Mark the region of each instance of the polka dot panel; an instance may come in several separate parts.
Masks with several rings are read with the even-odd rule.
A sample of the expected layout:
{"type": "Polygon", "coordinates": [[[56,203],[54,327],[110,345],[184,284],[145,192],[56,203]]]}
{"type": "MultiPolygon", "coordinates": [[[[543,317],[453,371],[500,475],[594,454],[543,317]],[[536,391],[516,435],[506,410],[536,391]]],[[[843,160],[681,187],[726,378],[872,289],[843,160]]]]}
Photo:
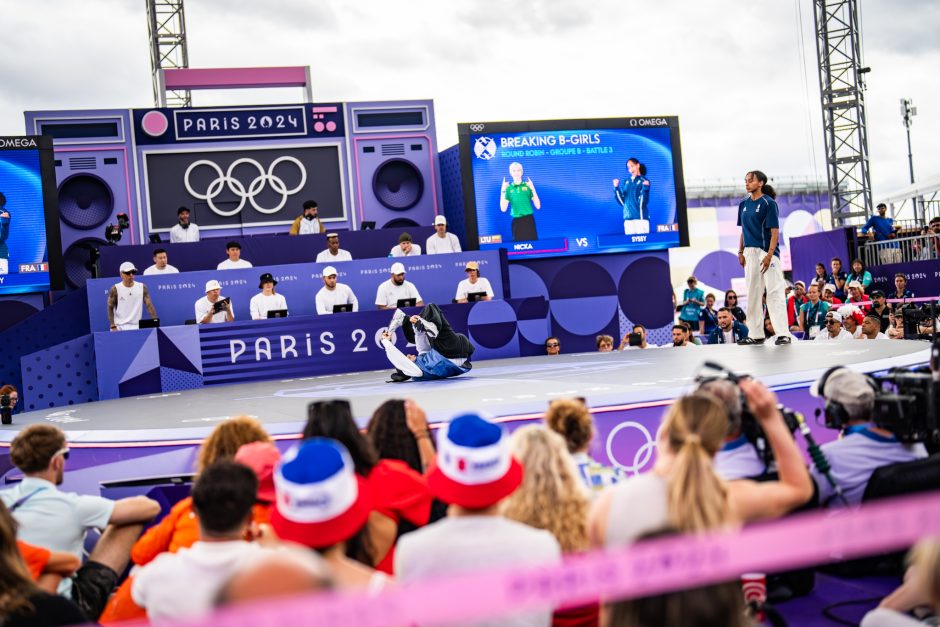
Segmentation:
{"type": "Polygon", "coordinates": [[[22,378],[23,384],[20,395],[24,411],[28,411],[70,405],[99,399],[93,342],[91,334],[74,339],[56,346],[27,355],[22,360],[22,378]]]}

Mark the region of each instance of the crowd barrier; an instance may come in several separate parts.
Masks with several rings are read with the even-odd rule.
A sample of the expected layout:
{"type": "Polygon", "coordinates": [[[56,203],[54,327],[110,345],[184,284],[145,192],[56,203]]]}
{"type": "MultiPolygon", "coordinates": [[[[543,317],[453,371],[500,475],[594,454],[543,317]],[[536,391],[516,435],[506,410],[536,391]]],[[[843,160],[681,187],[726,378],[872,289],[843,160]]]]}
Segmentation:
{"type": "Polygon", "coordinates": [[[234,627],[247,624],[274,625],[303,623],[355,627],[446,623],[485,619],[548,607],[572,606],[600,599],[633,598],[738,579],[743,573],[779,571],[906,548],[923,537],[940,533],[940,492],[881,501],[854,510],[822,511],[798,515],[770,523],[751,526],[737,532],[680,536],[646,542],[625,548],[597,551],[569,558],[557,566],[503,568],[390,587],[374,596],[365,591],[331,592],[227,608],[201,620],[193,620],[185,624],[202,627],[234,627]]]}

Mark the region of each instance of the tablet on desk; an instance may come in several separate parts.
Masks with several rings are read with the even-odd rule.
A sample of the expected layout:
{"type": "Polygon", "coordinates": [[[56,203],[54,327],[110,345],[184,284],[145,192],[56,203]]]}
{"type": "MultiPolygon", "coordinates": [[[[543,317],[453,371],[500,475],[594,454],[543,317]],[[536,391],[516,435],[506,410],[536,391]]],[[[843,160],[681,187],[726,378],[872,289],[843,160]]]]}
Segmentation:
{"type": "Polygon", "coordinates": [[[335,304],[333,307],[333,313],[353,312],[353,307],[352,303],[347,303],[345,304],[335,304]]]}
{"type": "Polygon", "coordinates": [[[408,307],[412,307],[416,306],[417,300],[416,298],[404,298],[402,299],[398,299],[397,304],[398,308],[408,307]]]}
{"type": "Polygon", "coordinates": [[[159,318],[154,318],[152,319],[141,319],[138,324],[140,329],[151,328],[160,328],[160,322],[159,318]]]}
{"type": "Polygon", "coordinates": [[[488,294],[484,291],[482,292],[471,292],[467,294],[467,298],[468,302],[476,302],[484,299],[488,294]]]}
{"type": "Polygon", "coordinates": [[[267,313],[267,318],[271,319],[272,318],[284,318],[288,316],[288,309],[277,309],[275,310],[269,310],[267,313]]]}

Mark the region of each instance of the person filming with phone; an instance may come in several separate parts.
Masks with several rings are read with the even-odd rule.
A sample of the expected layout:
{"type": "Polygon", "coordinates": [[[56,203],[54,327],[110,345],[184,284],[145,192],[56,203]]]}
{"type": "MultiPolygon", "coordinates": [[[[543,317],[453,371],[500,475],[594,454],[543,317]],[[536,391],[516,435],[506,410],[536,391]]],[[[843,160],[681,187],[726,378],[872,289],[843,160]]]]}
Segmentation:
{"type": "Polygon", "coordinates": [[[221,297],[221,286],[218,281],[213,279],[207,282],[205,288],[205,296],[196,301],[195,306],[195,315],[196,321],[200,324],[230,322],[234,320],[234,317],[231,299],[227,297],[221,297]]]}

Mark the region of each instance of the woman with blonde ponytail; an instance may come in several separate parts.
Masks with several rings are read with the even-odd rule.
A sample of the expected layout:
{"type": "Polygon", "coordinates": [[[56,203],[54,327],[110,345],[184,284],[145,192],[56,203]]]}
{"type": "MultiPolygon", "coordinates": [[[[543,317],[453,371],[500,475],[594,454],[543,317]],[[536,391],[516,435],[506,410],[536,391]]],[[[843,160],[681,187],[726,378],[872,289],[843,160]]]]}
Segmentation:
{"type": "Polygon", "coordinates": [[[717,475],[713,467],[714,456],[721,447],[728,430],[728,419],[725,407],[713,396],[700,392],[678,399],[668,410],[657,435],[657,459],[652,471],[629,479],[605,491],[593,505],[589,521],[589,535],[594,546],[614,546],[632,543],[639,536],[667,525],[684,532],[696,532],[737,525],[756,520],[777,517],[803,504],[812,497],[812,482],[801,455],[777,408],[776,395],[762,384],[753,380],[745,380],[739,384],[750,409],[764,430],[778,466],[780,480],[761,483],[744,480],[726,482],[717,475]]]}

